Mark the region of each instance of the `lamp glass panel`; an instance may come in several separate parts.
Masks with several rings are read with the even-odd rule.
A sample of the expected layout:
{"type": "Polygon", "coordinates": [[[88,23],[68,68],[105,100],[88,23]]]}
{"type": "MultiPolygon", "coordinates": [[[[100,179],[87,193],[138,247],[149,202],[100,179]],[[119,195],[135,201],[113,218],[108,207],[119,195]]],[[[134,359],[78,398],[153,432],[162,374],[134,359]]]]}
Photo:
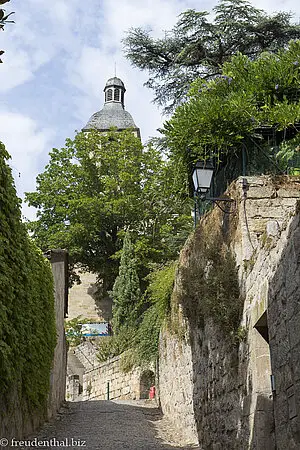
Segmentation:
{"type": "Polygon", "coordinates": [[[204,191],[208,191],[210,187],[213,173],[213,169],[197,168],[196,167],[193,173],[193,181],[195,189],[196,190],[204,191]]]}

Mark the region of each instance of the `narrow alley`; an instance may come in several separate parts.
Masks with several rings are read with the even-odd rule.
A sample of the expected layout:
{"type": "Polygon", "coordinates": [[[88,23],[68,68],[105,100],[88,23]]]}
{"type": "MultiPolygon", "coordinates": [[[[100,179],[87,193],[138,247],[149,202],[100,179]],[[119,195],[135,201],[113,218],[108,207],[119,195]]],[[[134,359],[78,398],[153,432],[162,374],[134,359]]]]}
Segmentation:
{"type": "MultiPolygon", "coordinates": [[[[117,450],[121,449],[140,450],[168,450],[177,450],[191,448],[187,446],[181,447],[170,445],[167,440],[160,437],[165,431],[157,429],[157,424],[161,419],[159,409],[147,406],[141,402],[127,401],[88,401],[68,403],[54,422],[46,424],[36,437],[32,437],[31,440],[46,441],[45,446],[39,441],[39,448],[46,449],[65,447],[72,449],[85,448],[89,450],[117,450]]],[[[24,447],[28,449],[28,441],[24,447]]]]}

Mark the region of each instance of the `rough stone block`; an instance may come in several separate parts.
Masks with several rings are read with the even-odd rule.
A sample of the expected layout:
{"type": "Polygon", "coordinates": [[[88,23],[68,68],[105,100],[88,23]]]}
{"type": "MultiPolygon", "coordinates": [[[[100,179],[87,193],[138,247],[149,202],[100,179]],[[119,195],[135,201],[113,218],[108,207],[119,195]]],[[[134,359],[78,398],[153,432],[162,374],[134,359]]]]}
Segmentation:
{"type": "Polygon", "coordinates": [[[276,449],[279,450],[284,450],[291,449],[287,446],[288,440],[289,442],[288,435],[288,429],[286,425],[277,426],[277,423],[276,426],[275,434],[276,438],[276,449]]]}
{"type": "Polygon", "coordinates": [[[299,414],[293,418],[289,421],[288,434],[288,441],[289,449],[296,450],[300,449],[300,416],[299,414]]]}
{"type": "Polygon", "coordinates": [[[290,319],[288,323],[289,335],[290,344],[291,348],[293,348],[298,344],[300,343],[300,310],[295,316],[290,319]]]}
{"type": "Polygon", "coordinates": [[[289,355],[290,349],[290,344],[288,336],[288,331],[285,322],[283,322],[278,326],[277,331],[276,337],[277,349],[278,352],[277,357],[277,363],[279,367],[283,366],[283,365],[288,363],[290,354],[289,355]]]}
{"type": "Polygon", "coordinates": [[[250,185],[249,189],[247,192],[247,199],[258,199],[272,198],[275,196],[275,192],[276,192],[274,187],[269,185],[252,186],[250,185]]]}
{"type": "Polygon", "coordinates": [[[288,405],[286,392],[279,392],[281,393],[276,393],[276,395],[274,398],[274,413],[276,425],[276,427],[280,427],[282,425],[287,423],[289,419],[288,410],[288,405]]]}
{"type": "Polygon", "coordinates": [[[279,188],[277,192],[278,197],[284,198],[286,200],[294,200],[296,203],[297,198],[299,198],[300,196],[300,186],[298,187],[296,186],[292,187],[293,186],[286,188],[279,188]]]}
{"type": "Polygon", "coordinates": [[[300,380],[300,343],[299,343],[292,349],[291,354],[291,359],[292,367],[294,375],[294,380],[296,381],[300,380]]]}
{"type": "Polygon", "coordinates": [[[289,419],[292,419],[297,416],[296,399],[294,386],[290,386],[287,390],[287,394],[288,408],[289,419]]]}
{"type": "Polygon", "coordinates": [[[278,221],[274,220],[268,220],[266,226],[266,232],[268,236],[270,236],[274,237],[278,236],[278,235],[280,231],[280,226],[278,221]]]}

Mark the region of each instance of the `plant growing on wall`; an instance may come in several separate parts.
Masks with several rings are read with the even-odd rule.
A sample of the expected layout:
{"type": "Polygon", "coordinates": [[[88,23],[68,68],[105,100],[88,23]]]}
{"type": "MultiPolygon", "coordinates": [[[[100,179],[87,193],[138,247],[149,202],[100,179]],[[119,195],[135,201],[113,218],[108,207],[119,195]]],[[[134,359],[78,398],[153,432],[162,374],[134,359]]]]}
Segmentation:
{"type": "Polygon", "coordinates": [[[288,140],[290,141],[285,141],[280,144],[278,152],[276,154],[276,158],[278,163],[284,172],[294,173],[298,170],[300,173],[300,133],[298,132],[294,139],[288,140]]]}
{"type": "Polygon", "coordinates": [[[231,157],[241,151],[246,139],[262,140],[257,131],[263,127],[274,127],[278,131],[282,131],[283,139],[291,132],[300,119],[299,87],[300,83],[300,41],[292,41],[287,49],[274,53],[262,53],[255,61],[240,53],[224,64],[222,68],[222,75],[208,82],[204,79],[196,79],[189,92],[189,98],[187,102],[178,107],[174,115],[165,125],[163,131],[166,137],[174,164],[181,163],[187,175],[187,170],[192,161],[199,159],[215,158],[220,161],[227,157],[231,157]]]}
{"type": "Polygon", "coordinates": [[[0,220],[1,224],[0,235],[0,378],[0,399],[13,409],[10,399],[13,390],[18,388],[25,408],[38,408],[45,411],[49,391],[50,375],[56,339],[53,280],[50,264],[29,237],[24,226],[21,221],[20,201],[17,197],[10,169],[7,163],[9,156],[5,149],[4,145],[0,142],[0,220]]]}
{"type": "Polygon", "coordinates": [[[210,228],[211,224],[200,222],[192,242],[192,246],[189,250],[189,262],[188,266],[183,266],[179,268],[179,274],[181,281],[181,290],[177,294],[182,298],[180,302],[183,306],[185,314],[189,319],[192,326],[199,326],[204,327],[207,319],[211,318],[214,322],[220,326],[226,336],[236,338],[239,331],[240,319],[243,306],[243,299],[240,292],[236,264],[235,259],[220,229],[218,229],[218,224],[214,221],[214,229],[210,228]]]}
{"type": "Polygon", "coordinates": [[[173,290],[176,269],[177,263],[173,261],[162,267],[158,267],[149,274],[148,278],[149,284],[141,303],[145,310],[139,317],[139,325],[134,327],[126,326],[121,327],[118,333],[112,337],[102,338],[98,347],[98,356],[101,361],[105,361],[107,358],[119,355],[126,352],[121,363],[124,371],[130,370],[133,366],[144,365],[155,361],[158,355],[158,347],[159,335],[162,325],[167,318],[171,308],[171,297],[173,290]]]}
{"type": "Polygon", "coordinates": [[[155,361],[158,355],[158,347],[160,330],[164,322],[167,318],[171,310],[171,299],[174,286],[175,274],[177,266],[177,262],[171,261],[163,267],[158,268],[149,274],[149,285],[145,294],[144,300],[150,305],[143,315],[137,334],[135,342],[135,360],[141,364],[153,361],[155,361]]]}

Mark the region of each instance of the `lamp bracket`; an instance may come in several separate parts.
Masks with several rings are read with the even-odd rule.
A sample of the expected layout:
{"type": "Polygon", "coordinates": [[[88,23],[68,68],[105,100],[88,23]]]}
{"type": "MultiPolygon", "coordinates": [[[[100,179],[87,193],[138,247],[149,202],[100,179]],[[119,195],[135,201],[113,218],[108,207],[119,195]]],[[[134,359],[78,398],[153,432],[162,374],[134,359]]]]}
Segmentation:
{"type": "Polygon", "coordinates": [[[235,202],[235,200],[230,198],[223,198],[207,197],[205,195],[205,200],[215,202],[223,201],[224,202],[235,202]]]}
{"type": "Polygon", "coordinates": [[[198,197],[200,201],[209,201],[213,203],[226,214],[233,214],[236,210],[236,202],[234,199],[228,198],[211,197],[207,197],[205,192],[198,192],[200,191],[196,192],[196,196],[198,197]],[[232,211],[230,207],[225,209],[218,203],[220,202],[233,203],[234,205],[234,209],[233,207],[232,211]]]}
{"type": "Polygon", "coordinates": [[[223,212],[227,214],[234,214],[236,210],[236,202],[234,199],[226,198],[207,198],[207,200],[212,202],[212,203],[216,204],[217,207],[223,211],[221,212],[223,212]],[[233,208],[232,211],[230,205],[229,207],[225,209],[217,202],[225,202],[228,204],[233,203],[233,208]]]}

